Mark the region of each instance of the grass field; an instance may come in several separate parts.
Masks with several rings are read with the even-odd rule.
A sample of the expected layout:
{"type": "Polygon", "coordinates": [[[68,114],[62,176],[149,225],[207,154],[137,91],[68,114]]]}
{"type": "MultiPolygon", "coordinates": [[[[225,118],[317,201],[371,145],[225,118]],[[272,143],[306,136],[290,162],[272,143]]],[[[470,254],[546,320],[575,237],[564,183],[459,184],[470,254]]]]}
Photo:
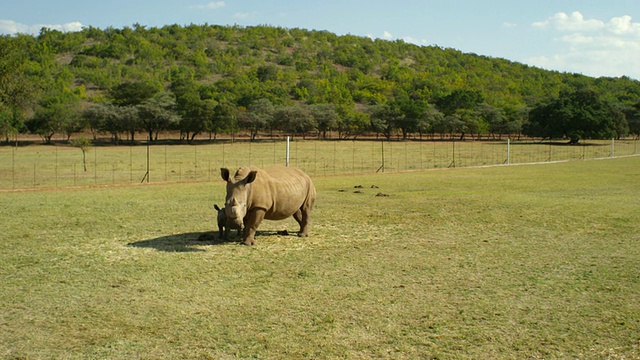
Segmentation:
{"type": "MultiPolygon", "coordinates": [[[[144,145],[92,146],[86,154],[86,172],[83,163],[81,150],[64,144],[50,145],[34,145],[17,147],[5,146],[0,147],[0,190],[5,190],[96,185],[133,184],[144,181],[157,182],[179,182],[210,181],[217,178],[220,166],[236,167],[247,164],[262,166],[286,163],[286,145],[283,140],[250,143],[223,141],[193,145],[166,144],[152,145],[148,148],[144,145]],[[149,173],[147,178],[147,149],[149,173]]],[[[298,139],[290,143],[290,162],[313,175],[365,174],[370,173],[408,171],[442,168],[543,162],[589,159],[634,155],[639,154],[638,140],[616,140],[612,148],[611,141],[587,141],[580,145],[552,142],[512,142],[508,149],[507,141],[308,141],[298,139]]]]}
{"type": "Polygon", "coordinates": [[[333,358],[365,359],[468,358],[640,358],[640,156],[616,159],[488,168],[459,168],[440,171],[344,176],[313,176],[319,193],[310,238],[278,235],[277,230],[296,231],[293,220],[263,223],[255,247],[197,239],[214,228],[213,203],[222,203],[225,184],[216,177],[207,182],[0,192],[0,357],[9,359],[254,358],[268,359],[333,358]]]}

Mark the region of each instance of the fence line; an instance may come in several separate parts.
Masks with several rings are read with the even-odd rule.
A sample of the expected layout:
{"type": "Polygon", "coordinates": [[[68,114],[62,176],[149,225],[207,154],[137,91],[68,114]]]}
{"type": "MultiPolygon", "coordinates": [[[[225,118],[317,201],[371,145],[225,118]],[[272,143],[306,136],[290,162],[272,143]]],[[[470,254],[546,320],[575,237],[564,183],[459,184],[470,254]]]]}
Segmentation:
{"type": "MultiPolygon", "coordinates": [[[[219,167],[235,168],[249,164],[263,167],[274,164],[285,164],[287,160],[286,141],[264,142],[223,142],[193,145],[165,145],[147,144],[127,146],[92,146],[86,154],[86,171],[83,163],[81,150],[67,145],[35,145],[20,147],[0,146],[0,190],[138,183],[142,181],[158,182],[210,181],[219,179],[219,167]]],[[[612,157],[638,155],[638,140],[590,141],[577,145],[556,142],[478,141],[344,141],[296,140],[289,143],[289,161],[292,166],[301,167],[312,176],[425,170],[439,168],[479,166],[583,160],[612,157]]]]}

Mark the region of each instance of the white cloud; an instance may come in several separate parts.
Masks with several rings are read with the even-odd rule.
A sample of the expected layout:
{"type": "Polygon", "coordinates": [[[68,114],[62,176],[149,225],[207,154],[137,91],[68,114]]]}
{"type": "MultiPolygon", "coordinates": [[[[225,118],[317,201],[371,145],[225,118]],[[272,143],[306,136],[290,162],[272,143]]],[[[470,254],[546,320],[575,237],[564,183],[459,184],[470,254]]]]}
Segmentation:
{"type": "MultiPolygon", "coordinates": [[[[418,45],[424,45],[428,44],[428,41],[424,39],[421,39],[410,36],[406,36],[400,39],[404,41],[404,42],[413,44],[418,45]]],[[[396,37],[388,31],[384,31],[382,37],[379,37],[372,34],[367,34],[366,36],[371,39],[380,39],[392,41],[399,38],[396,37]]]]}
{"type": "Polygon", "coordinates": [[[403,37],[405,38],[401,39],[407,43],[409,43],[417,45],[424,45],[428,44],[428,41],[425,39],[420,39],[409,36],[407,37],[403,37]]]}
{"type": "Polygon", "coordinates": [[[605,24],[600,20],[592,19],[586,20],[580,12],[576,11],[569,15],[563,12],[558,13],[541,22],[534,22],[532,26],[540,28],[546,28],[550,27],[562,31],[592,31],[604,28],[605,24]]]}
{"type": "Polygon", "coordinates": [[[233,18],[238,19],[245,19],[247,18],[252,14],[248,13],[238,12],[233,15],[233,18]]]}
{"type": "Polygon", "coordinates": [[[612,18],[607,24],[606,28],[611,32],[617,35],[623,35],[640,36],[640,23],[636,23],[632,22],[631,16],[625,15],[626,16],[612,18]]]}
{"type": "Polygon", "coordinates": [[[195,5],[191,6],[191,8],[203,10],[213,10],[225,7],[226,5],[224,1],[213,1],[215,2],[210,2],[206,4],[195,5]]]}
{"type": "Polygon", "coordinates": [[[541,22],[536,22],[531,25],[537,28],[557,32],[552,39],[563,48],[555,54],[549,54],[532,57],[527,62],[537,66],[571,72],[581,73],[592,76],[620,76],[624,75],[640,79],[640,68],[635,64],[640,56],[640,23],[632,21],[630,16],[615,17],[606,22],[598,19],[585,19],[580,12],[575,11],[570,15],[563,13],[558,13],[541,22]]]}
{"type": "Polygon", "coordinates": [[[35,35],[39,33],[42,28],[47,28],[52,30],[56,30],[64,32],[75,32],[83,30],[84,25],[78,21],[61,24],[41,24],[29,25],[23,24],[10,20],[0,20],[0,33],[3,34],[11,34],[11,35],[20,33],[25,34],[35,35]]]}
{"type": "Polygon", "coordinates": [[[18,23],[14,21],[8,20],[0,20],[0,33],[6,34],[27,33],[28,29],[28,26],[23,24],[18,23]]]}
{"type": "Polygon", "coordinates": [[[518,25],[515,23],[508,22],[504,22],[502,25],[503,28],[510,29],[516,28],[518,25]]]}

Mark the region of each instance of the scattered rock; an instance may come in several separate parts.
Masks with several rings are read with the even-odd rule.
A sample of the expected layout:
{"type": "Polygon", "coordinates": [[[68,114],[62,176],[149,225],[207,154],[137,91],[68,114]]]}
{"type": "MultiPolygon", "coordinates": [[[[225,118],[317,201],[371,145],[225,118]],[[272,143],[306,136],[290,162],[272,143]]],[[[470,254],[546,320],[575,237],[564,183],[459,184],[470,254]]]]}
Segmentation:
{"type": "Polygon", "coordinates": [[[376,185],[371,185],[371,188],[376,188],[374,189],[380,188],[376,185]]]}
{"type": "Polygon", "coordinates": [[[380,192],[375,196],[380,197],[387,197],[390,195],[380,192]]]}
{"type": "Polygon", "coordinates": [[[362,185],[358,185],[353,188],[363,188],[363,186],[362,185]]]}
{"type": "Polygon", "coordinates": [[[345,192],[347,191],[343,189],[341,189],[337,191],[341,192],[345,192]]]}
{"type": "Polygon", "coordinates": [[[357,191],[354,191],[354,193],[359,194],[363,193],[363,192],[359,190],[355,190],[357,191]]]}

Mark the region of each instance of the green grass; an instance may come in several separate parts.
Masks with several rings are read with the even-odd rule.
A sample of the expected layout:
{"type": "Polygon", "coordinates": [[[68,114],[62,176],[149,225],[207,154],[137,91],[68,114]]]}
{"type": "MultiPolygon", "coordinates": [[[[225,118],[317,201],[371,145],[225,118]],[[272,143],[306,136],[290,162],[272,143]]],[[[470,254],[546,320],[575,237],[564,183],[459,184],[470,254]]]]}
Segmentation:
{"type": "Polygon", "coordinates": [[[277,230],[295,231],[294,221],[264,222],[255,247],[198,240],[199,235],[215,228],[213,204],[224,199],[224,183],[216,177],[210,182],[30,191],[0,193],[0,285],[0,358],[116,358],[263,358],[267,359],[332,358],[640,358],[640,157],[618,159],[490,168],[346,176],[314,176],[319,196],[310,238],[277,235],[277,230]]]}
{"type": "MultiPolygon", "coordinates": [[[[134,184],[142,181],[159,182],[179,182],[210,181],[218,177],[220,166],[237,167],[250,163],[262,167],[273,164],[286,164],[285,142],[281,140],[251,143],[222,141],[213,144],[183,145],[153,145],[149,147],[149,178],[144,177],[147,170],[147,147],[143,145],[97,146],[88,149],[86,161],[88,171],[84,171],[81,149],[60,144],[53,146],[34,145],[18,147],[0,146],[0,190],[123,184],[134,184]]],[[[513,142],[508,155],[506,141],[384,141],[312,141],[299,139],[290,143],[290,162],[314,176],[375,173],[383,170],[387,172],[410,171],[440,168],[497,165],[506,163],[508,158],[511,164],[604,158],[612,156],[625,156],[638,154],[638,140],[617,140],[612,150],[611,141],[590,141],[574,146],[559,143],[537,142],[513,142]]]]}

